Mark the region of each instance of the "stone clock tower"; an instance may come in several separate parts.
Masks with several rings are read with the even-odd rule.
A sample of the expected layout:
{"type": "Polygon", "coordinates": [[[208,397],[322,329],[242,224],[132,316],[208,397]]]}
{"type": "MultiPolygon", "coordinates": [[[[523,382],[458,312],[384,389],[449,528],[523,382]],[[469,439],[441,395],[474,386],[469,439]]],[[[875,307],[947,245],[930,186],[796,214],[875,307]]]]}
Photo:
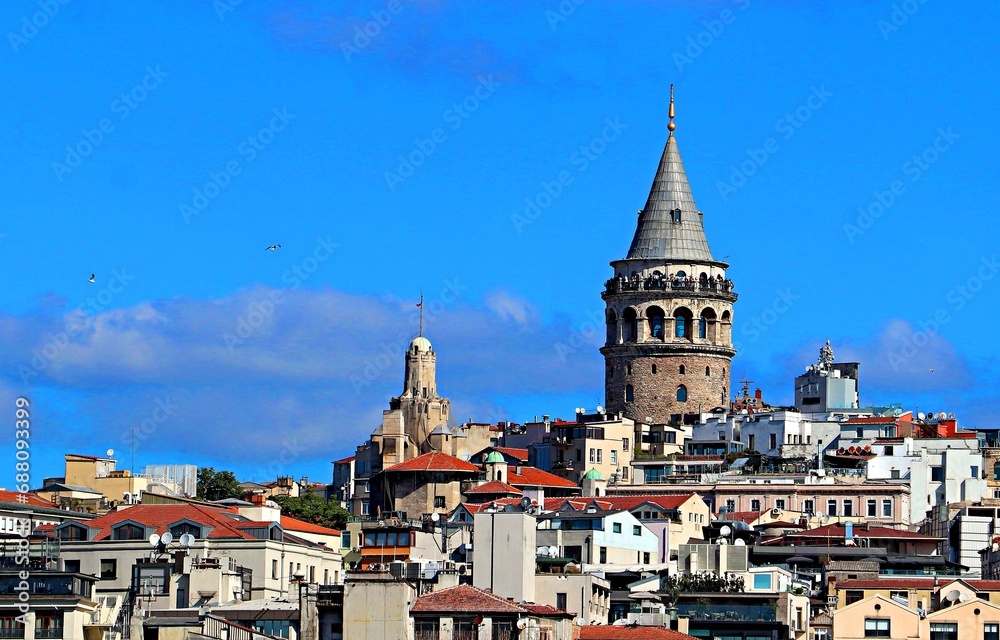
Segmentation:
{"type": "Polygon", "coordinates": [[[633,420],[663,423],[678,419],[679,415],[708,411],[718,406],[728,407],[730,387],[731,359],[736,353],[732,343],[733,302],[738,298],[726,273],[729,264],[713,259],[703,228],[703,215],[696,205],[684,170],[675,136],[673,90],[671,86],[669,133],[645,207],[639,210],[636,231],[626,257],[611,263],[615,273],[607,282],[602,297],[606,303],[607,339],[601,351],[606,361],[606,403],[608,413],[622,413],[633,420]]]}

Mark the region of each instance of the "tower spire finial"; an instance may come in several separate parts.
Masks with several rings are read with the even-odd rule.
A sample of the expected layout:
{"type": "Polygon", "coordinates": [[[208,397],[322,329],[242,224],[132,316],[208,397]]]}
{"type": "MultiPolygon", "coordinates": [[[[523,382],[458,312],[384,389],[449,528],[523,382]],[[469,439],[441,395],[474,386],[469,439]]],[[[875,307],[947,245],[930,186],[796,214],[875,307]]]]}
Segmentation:
{"type": "Polygon", "coordinates": [[[420,301],[417,305],[419,309],[419,328],[418,335],[422,338],[423,320],[423,295],[421,289],[420,296],[420,301]]]}
{"type": "Polygon", "coordinates": [[[673,121],[675,116],[674,97],[674,86],[672,83],[670,86],[670,95],[669,110],[668,114],[669,118],[669,122],[667,126],[668,130],[672,132],[676,129],[676,125],[673,121]]]}

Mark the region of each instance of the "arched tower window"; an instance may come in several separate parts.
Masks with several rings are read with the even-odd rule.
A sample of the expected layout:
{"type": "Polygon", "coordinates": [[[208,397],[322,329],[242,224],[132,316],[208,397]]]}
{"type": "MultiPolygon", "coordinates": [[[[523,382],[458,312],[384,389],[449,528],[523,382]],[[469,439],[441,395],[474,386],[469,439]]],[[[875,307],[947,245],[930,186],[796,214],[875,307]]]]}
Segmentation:
{"type": "Polygon", "coordinates": [[[674,313],[674,324],[675,322],[674,334],[675,338],[691,340],[692,326],[692,314],[690,310],[681,306],[674,313]]]}
{"type": "Polygon", "coordinates": [[[1000,480],[1000,461],[999,461],[994,464],[994,480],[1000,480]]]}
{"type": "Polygon", "coordinates": [[[652,374],[656,374],[657,372],[657,368],[656,364],[652,364],[651,368],[651,372],[652,374]]]}
{"type": "Polygon", "coordinates": [[[698,337],[703,339],[707,337],[707,328],[708,324],[706,318],[702,317],[698,321],[698,337]]]}
{"type": "Polygon", "coordinates": [[[699,338],[705,338],[714,344],[717,343],[717,329],[716,314],[713,308],[707,308],[701,311],[699,322],[699,338]]]}
{"type": "Polygon", "coordinates": [[[680,385],[677,389],[676,398],[678,402],[686,402],[688,397],[686,386],[680,385]]]}
{"type": "Polygon", "coordinates": [[[503,471],[497,470],[495,476],[496,481],[501,482],[503,481],[502,472],[503,471]]]}
{"type": "Polygon", "coordinates": [[[686,371],[685,365],[681,364],[679,367],[679,374],[681,375],[685,375],[686,371]]]}
{"type": "Polygon", "coordinates": [[[635,342],[638,338],[638,329],[637,314],[636,310],[632,308],[628,308],[623,313],[622,319],[624,324],[623,329],[623,342],[635,342]]]}
{"type": "Polygon", "coordinates": [[[606,343],[610,345],[618,343],[618,326],[617,317],[614,310],[608,310],[607,317],[607,328],[606,343]]]}
{"type": "Polygon", "coordinates": [[[659,340],[663,340],[665,336],[664,321],[664,311],[658,307],[653,306],[648,309],[646,313],[648,319],[650,336],[655,339],[659,340]]]}
{"type": "Polygon", "coordinates": [[[722,313],[721,318],[722,327],[720,333],[720,339],[722,342],[727,344],[731,342],[731,314],[729,310],[727,310],[722,313]]]}
{"type": "Polygon", "coordinates": [[[632,373],[632,367],[631,363],[629,363],[626,368],[626,371],[627,375],[631,375],[632,373]]]}
{"type": "Polygon", "coordinates": [[[706,376],[710,376],[711,374],[710,366],[706,366],[705,370],[705,374],[706,376]]]}
{"type": "Polygon", "coordinates": [[[625,390],[625,398],[626,402],[634,402],[634,390],[632,385],[626,385],[625,390]]]}

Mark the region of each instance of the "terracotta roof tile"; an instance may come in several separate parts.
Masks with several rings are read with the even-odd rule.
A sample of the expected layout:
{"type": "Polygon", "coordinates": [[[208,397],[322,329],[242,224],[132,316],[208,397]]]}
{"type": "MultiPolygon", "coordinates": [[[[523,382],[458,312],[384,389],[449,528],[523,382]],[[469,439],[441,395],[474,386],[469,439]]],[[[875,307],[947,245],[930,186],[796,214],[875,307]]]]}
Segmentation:
{"type": "Polygon", "coordinates": [[[50,500],[46,500],[33,493],[26,493],[22,494],[14,491],[0,490],[0,502],[9,503],[15,503],[24,506],[30,506],[56,508],[50,500]]]}
{"type": "Polygon", "coordinates": [[[468,585],[458,585],[419,596],[411,609],[412,613],[443,613],[458,612],[519,614],[528,612],[522,606],[487,591],[468,585]]]}
{"type": "Polygon", "coordinates": [[[661,627],[641,626],[592,625],[580,627],[580,640],[697,640],[692,636],[661,627]]]}
{"type": "Polygon", "coordinates": [[[321,535],[340,536],[341,532],[337,530],[283,515],[280,515],[280,524],[286,531],[290,531],[302,533],[309,533],[321,535]]]}
{"type": "MultiPolygon", "coordinates": [[[[896,588],[905,589],[934,589],[935,578],[885,578],[887,579],[868,580],[862,579],[844,580],[836,583],[836,589],[854,589],[858,590],[871,589],[892,589],[896,588]]],[[[947,584],[945,581],[939,581],[939,585],[947,584]]]]}
{"type": "Polygon", "coordinates": [[[171,525],[183,520],[189,520],[203,526],[212,528],[208,535],[208,539],[231,538],[252,539],[251,535],[242,530],[250,523],[232,517],[230,511],[221,509],[190,504],[154,504],[144,505],[140,504],[105,514],[94,519],[79,522],[89,527],[100,529],[94,540],[110,539],[112,527],[126,521],[134,521],[155,530],[159,535],[165,533],[171,525]]]}
{"type": "Polygon", "coordinates": [[[533,487],[537,486],[559,488],[578,488],[576,484],[571,481],[533,467],[526,466],[522,466],[508,472],[508,480],[510,484],[516,487],[533,487]]]}
{"type": "Polygon", "coordinates": [[[522,462],[527,462],[528,458],[528,449],[504,447],[494,447],[492,448],[504,454],[518,459],[522,462]]]}
{"type": "MultiPolygon", "coordinates": [[[[908,531],[879,526],[866,526],[856,524],[853,528],[853,537],[895,539],[901,538],[932,541],[942,539],[935,537],[908,531]]],[[[787,534],[787,538],[809,538],[816,537],[841,539],[845,538],[845,525],[839,523],[819,527],[792,534],[787,534]]]]}
{"type": "Polygon", "coordinates": [[[479,468],[468,462],[440,452],[434,451],[420,455],[410,460],[389,467],[384,470],[386,473],[405,472],[438,471],[452,471],[478,473],[479,468]]]}
{"type": "Polygon", "coordinates": [[[483,494],[522,495],[522,491],[512,486],[502,482],[494,480],[464,492],[468,495],[483,494]]]}

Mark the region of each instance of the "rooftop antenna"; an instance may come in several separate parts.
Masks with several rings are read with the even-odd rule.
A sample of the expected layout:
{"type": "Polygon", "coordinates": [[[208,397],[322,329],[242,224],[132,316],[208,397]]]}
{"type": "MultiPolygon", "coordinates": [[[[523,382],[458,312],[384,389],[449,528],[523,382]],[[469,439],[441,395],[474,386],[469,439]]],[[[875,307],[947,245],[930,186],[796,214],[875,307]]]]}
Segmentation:
{"type": "Polygon", "coordinates": [[[135,457],[135,426],[134,424],[130,426],[131,432],[131,474],[134,475],[135,471],[134,467],[135,457]]]}
{"type": "Polygon", "coordinates": [[[670,99],[668,115],[669,117],[669,121],[667,127],[671,133],[676,129],[676,125],[673,121],[675,116],[674,99],[674,86],[672,83],[670,86],[670,99]]]}

